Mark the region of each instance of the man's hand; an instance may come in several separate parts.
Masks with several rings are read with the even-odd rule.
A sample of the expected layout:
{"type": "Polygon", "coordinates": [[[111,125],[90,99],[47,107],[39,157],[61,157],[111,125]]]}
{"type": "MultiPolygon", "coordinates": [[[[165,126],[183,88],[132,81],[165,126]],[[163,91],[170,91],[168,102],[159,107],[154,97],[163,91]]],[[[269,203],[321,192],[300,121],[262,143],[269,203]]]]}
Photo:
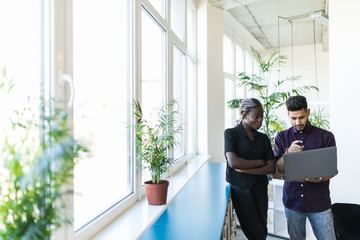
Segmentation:
{"type": "Polygon", "coordinates": [[[302,144],[302,146],[298,145],[303,142],[300,140],[296,140],[294,141],[293,141],[291,145],[288,149],[288,153],[291,153],[303,151],[304,147],[302,144]]]}
{"type": "MultiPolygon", "coordinates": [[[[303,145],[301,146],[298,144],[303,142],[300,140],[296,140],[294,141],[293,141],[289,148],[287,148],[285,153],[291,153],[303,151],[304,147],[303,145]]],[[[284,157],[282,156],[276,163],[277,172],[279,173],[283,173],[284,171],[284,157]]]]}

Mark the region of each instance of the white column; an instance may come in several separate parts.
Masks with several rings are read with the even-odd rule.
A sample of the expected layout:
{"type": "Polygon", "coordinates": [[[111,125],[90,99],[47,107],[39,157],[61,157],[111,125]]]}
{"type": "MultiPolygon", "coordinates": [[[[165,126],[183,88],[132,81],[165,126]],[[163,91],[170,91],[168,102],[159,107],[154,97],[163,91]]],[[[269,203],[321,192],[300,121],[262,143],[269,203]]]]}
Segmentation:
{"type": "Polygon", "coordinates": [[[344,0],[340,1],[334,0],[330,0],[329,5],[329,46],[330,90],[330,115],[331,129],[335,136],[338,148],[338,164],[339,174],[331,180],[331,195],[333,203],[338,202],[344,202],[360,204],[360,182],[359,178],[360,170],[359,140],[360,132],[359,90],[360,88],[359,66],[360,46],[360,33],[357,29],[359,20],[358,15],[360,8],[360,1],[356,0],[344,0]]]}
{"type": "Polygon", "coordinates": [[[198,79],[198,153],[210,155],[210,161],[220,162],[224,162],[224,144],[223,135],[225,122],[224,119],[225,110],[224,93],[223,58],[223,31],[224,23],[222,10],[209,5],[207,0],[199,0],[198,5],[198,79]]]}

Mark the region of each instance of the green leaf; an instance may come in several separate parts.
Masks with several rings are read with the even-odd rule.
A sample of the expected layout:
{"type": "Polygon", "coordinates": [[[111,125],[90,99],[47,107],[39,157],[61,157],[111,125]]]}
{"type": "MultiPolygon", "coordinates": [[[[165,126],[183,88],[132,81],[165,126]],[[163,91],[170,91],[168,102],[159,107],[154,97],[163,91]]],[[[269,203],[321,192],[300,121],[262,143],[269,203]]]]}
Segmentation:
{"type": "MultiPolygon", "coordinates": [[[[305,94],[312,91],[320,91],[317,87],[309,85],[297,87],[288,91],[283,91],[283,84],[290,82],[297,81],[302,78],[299,76],[288,77],[284,79],[271,82],[271,74],[273,70],[278,71],[286,62],[286,56],[279,54],[279,51],[275,51],[265,60],[260,53],[255,49],[251,47],[252,54],[259,65],[261,72],[260,76],[255,74],[249,75],[244,72],[238,73],[237,87],[246,87],[247,92],[251,92],[261,100],[264,108],[264,123],[261,129],[272,141],[274,138],[276,133],[284,129],[286,126],[285,122],[276,115],[276,111],[285,104],[286,100],[292,95],[305,94]]],[[[231,109],[238,109],[241,103],[244,99],[238,98],[240,99],[233,99],[226,102],[227,106],[231,109]]]]}
{"type": "Polygon", "coordinates": [[[153,183],[160,183],[161,179],[161,175],[165,173],[170,165],[174,163],[176,160],[168,156],[169,151],[173,149],[178,144],[176,136],[182,132],[182,127],[183,123],[181,123],[180,118],[181,116],[178,110],[178,103],[174,100],[170,101],[162,107],[154,114],[151,115],[156,117],[155,124],[151,125],[150,122],[146,120],[142,112],[141,104],[137,100],[133,100],[133,114],[136,119],[137,117],[137,124],[134,126],[136,130],[137,140],[136,147],[137,145],[137,163],[139,167],[142,163],[143,168],[148,168],[151,174],[153,183]]]}

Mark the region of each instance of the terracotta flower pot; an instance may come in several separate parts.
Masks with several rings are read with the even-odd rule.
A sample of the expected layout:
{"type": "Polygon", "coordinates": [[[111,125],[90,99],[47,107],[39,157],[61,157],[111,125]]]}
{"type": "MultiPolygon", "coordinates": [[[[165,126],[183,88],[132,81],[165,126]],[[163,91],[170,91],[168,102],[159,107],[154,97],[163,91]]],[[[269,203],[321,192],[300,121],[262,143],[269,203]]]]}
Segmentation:
{"type": "Polygon", "coordinates": [[[165,180],[161,180],[161,184],[153,184],[152,181],[148,181],[144,182],[145,187],[147,195],[147,197],[149,205],[162,205],[166,204],[167,198],[167,193],[169,182],[165,180]]]}

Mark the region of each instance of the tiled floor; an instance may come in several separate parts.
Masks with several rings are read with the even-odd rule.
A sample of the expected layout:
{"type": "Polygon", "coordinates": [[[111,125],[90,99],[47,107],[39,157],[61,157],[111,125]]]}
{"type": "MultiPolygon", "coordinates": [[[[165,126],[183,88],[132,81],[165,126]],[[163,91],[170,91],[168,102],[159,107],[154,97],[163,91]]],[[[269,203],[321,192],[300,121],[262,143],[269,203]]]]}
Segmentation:
{"type": "MultiPolygon", "coordinates": [[[[246,236],[244,234],[241,229],[242,228],[237,228],[236,231],[236,235],[235,240],[247,240],[246,236]]],[[[280,238],[272,236],[268,236],[267,239],[268,240],[283,240],[283,238],[280,238]]]]}

